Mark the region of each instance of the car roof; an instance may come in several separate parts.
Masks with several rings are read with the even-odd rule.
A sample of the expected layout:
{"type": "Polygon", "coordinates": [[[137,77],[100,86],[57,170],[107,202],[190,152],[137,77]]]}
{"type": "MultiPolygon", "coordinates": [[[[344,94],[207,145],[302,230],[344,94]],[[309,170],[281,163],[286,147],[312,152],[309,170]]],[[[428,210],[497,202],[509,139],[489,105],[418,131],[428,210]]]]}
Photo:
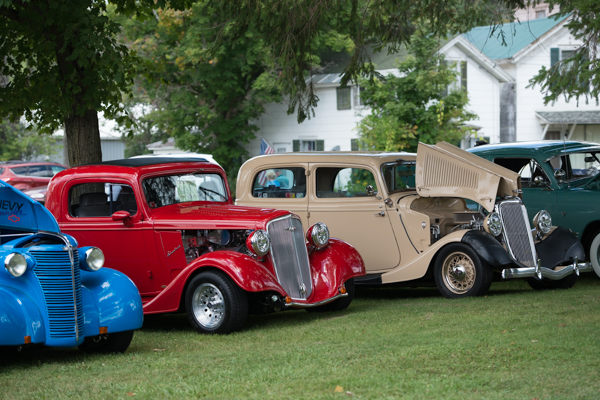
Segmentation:
{"type": "Polygon", "coordinates": [[[142,167],[155,165],[160,164],[178,163],[187,162],[210,162],[206,158],[194,157],[185,158],[181,157],[146,157],[142,158],[136,158],[122,159],[106,161],[99,163],[86,164],[83,166],[100,165],[107,165],[129,167],[142,167]]]}
{"type": "Polygon", "coordinates": [[[545,158],[550,158],[559,154],[571,153],[581,151],[600,151],[600,144],[591,142],[575,141],[545,140],[543,141],[515,142],[477,146],[468,150],[469,152],[480,155],[492,154],[497,155],[523,155],[538,154],[545,158]]]}
{"type": "Polygon", "coordinates": [[[397,161],[399,159],[410,161],[416,161],[416,153],[399,152],[363,151],[330,151],[324,152],[320,151],[318,152],[303,152],[277,153],[258,156],[247,160],[244,164],[246,168],[258,165],[269,165],[281,163],[353,163],[360,162],[361,158],[363,163],[370,164],[380,164],[397,161]]]}

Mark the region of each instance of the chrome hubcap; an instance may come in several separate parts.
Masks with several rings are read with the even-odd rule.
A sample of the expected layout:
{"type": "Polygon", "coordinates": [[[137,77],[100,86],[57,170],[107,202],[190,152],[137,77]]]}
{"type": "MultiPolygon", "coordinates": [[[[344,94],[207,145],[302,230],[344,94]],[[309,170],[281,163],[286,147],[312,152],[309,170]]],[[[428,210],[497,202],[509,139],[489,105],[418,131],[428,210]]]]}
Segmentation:
{"type": "Polygon", "coordinates": [[[195,317],[199,324],[208,329],[213,329],[219,326],[222,322],[226,312],[224,299],[222,293],[215,285],[208,283],[203,283],[195,290],[192,301],[193,312],[195,317]]]}
{"type": "Polygon", "coordinates": [[[445,285],[451,292],[458,294],[464,294],[473,287],[476,278],[475,267],[470,257],[460,251],[449,255],[444,262],[442,272],[445,285]]]}

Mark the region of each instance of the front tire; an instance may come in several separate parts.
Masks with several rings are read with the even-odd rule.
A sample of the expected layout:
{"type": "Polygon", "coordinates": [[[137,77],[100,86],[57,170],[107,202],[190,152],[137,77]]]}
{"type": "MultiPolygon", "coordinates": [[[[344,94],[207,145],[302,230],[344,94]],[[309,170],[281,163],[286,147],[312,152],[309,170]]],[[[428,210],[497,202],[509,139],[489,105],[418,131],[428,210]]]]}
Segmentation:
{"type": "Polygon", "coordinates": [[[104,335],[100,335],[92,337],[86,337],[83,343],[78,347],[81,351],[91,353],[101,353],[105,354],[112,353],[122,353],[126,351],[130,344],[134,334],[134,330],[117,332],[104,335]]]}
{"type": "Polygon", "coordinates": [[[222,273],[213,271],[206,271],[198,274],[191,281],[185,294],[185,307],[190,323],[199,333],[212,334],[226,334],[241,328],[245,323],[248,313],[248,303],[246,295],[229,277],[222,273]]]}
{"type": "Polygon", "coordinates": [[[354,279],[352,278],[345,282],[344,286],[346,287],[347,296],[339,298],[330,303],[317,307],[311,307],[304,309],[308,312],[319,312],[340,311],[344,310],[349,307],[353,299],[355,292],[355,286],[354,279]]]}
{"type": "Polygon", "coordinates": [[[470,247],[464,244],[454,243],[447,246],[441,250],[436,259],[434,267],[434,276],[437,287],[441,294],[448,298],[460,298],[484,295],[488,291],[493,279],[493,271],[470,247]]]}
{"type": "Polygon", "coordinates": [[[589,257],[594,271],[599,278],[600,276],[600,229],[594,235],[589,247],[589,257]]]}
{"type": "Polygon", "coordinates": [[[564,289],[570,289],[576,282],[578,276],[574,273],[564,278],[559,280],[553,280],[546,278],[539,279],[535,277],[531,277],[527,278],[527,282],[533,290],[539,290],[564,289]]]}

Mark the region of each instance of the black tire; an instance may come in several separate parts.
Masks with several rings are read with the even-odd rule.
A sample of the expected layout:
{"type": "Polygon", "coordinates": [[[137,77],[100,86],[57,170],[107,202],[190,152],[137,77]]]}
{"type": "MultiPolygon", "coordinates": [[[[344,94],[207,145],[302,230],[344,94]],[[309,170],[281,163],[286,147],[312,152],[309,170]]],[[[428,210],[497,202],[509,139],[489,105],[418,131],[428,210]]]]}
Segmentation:
{"type": "Polygon", "coordinates": [[[214,271],[206,271],[198,274],[189,283],[185,296],[185,307],[190,323],[199,333],[212,334],[225,334],[240,329],[244,324],[248,315],[248,302],[245,292],[240,288],[225,274],[214,271]]]}
{"type": "Polygon", "coordinates": [[[493,272],[490,266],[481,259],[470,246],[460,243],[453,243],[443,248],[438,254],[435,261],[434,270],[434,276],[436,285],[441,294],[448,298],[458,298],[478,296],[486,294],[490,287],[493,279],[493,272]]]}
{"type": "Polygon", "coordinates": [[[536,277],[527,278],[527,282],[533,290],[539,290],[564,289],[570,289],[576,282],[578,276],[574,273],[564,278],[559,280],[552,280],[547,278],[543,278],[540,280],[536,277]]]}
{"type": "Polygon", "coordinates": [[[101,353],[105,354],[110,353],[122,353],[126,351],[130,344],[134,334],[134,330],[117,332],[104,335],[100,335],[92,337],[86,337],[83,343],[79,347],[80,351],[91,353],[101,353]]]}
{"type": "Polygon", "coordinates": [[[348,296],[342,297],[330,303],[326,304],[322,306],[315,307],[311,307],[304,309],[308,312],[319,312],[340,311],[344,310],[349,307],[354,297],[355,291],[355,286],[354,279],[352,278],[345,282],[345,285],[348,296]]]}

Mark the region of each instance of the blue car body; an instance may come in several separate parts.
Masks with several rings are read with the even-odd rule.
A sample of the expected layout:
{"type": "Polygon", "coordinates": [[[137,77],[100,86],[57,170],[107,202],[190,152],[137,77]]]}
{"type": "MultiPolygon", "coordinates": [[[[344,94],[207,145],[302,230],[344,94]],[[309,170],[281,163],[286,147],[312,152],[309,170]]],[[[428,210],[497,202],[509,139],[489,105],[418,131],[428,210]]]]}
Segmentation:
{"type": "Polygon", "coordinates": [[[95,271],[87,265],[86,252],[90,247],[78,248],[76,240],[72,237],[61,233],[57,222],[47,209],[12,186],[0,181],[0,346],[19,346],[30,343],[56,347],[72,347],[81,345],[86,338],[98,338],[120,332],[132,331],[141,327],[143,322],[142,302],[137,288],[127,276],[115,270],[104,268],[95,271]],[[27,263],[27,269],[21,276],[15,277],[8,271],[7,258],[14,253],[18,253],[24,257],[27,263]]]}

